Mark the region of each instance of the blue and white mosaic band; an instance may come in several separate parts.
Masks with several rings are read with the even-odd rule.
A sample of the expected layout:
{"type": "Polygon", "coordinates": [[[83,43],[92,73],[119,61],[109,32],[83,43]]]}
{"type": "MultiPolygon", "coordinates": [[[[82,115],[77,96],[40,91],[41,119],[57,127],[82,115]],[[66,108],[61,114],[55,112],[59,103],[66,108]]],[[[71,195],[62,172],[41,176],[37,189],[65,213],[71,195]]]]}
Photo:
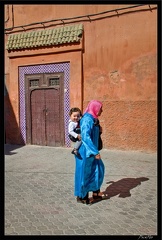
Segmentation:
{"type": "Polygon", "coordinates": [[[65,63],[51,64],[43,65],[27,66],[23,67],[19,67],[19,89],[20,109],[20,130],[24,143],[26,143],[26,123],[25,104],[25,74],[31,74],[44,73],[63,72],[64,74],[64,89],[66,89],[66,91],[64,91],[64,117],[65,137],[65,143],[66,147],[70,147],[70,140],[68,136],[68,127],[69,115],[68,115],[70,108],[70,104],[69,95],[70,95],[69,91],[70,71],[70,63],[67,62],[65,63]]]}

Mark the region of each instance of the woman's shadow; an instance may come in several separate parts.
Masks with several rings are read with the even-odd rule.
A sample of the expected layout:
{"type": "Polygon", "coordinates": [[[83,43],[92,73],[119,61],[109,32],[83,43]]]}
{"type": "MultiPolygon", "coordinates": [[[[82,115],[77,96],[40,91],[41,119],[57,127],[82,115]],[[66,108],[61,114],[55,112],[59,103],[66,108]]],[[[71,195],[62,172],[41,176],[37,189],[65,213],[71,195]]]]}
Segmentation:
{"type": "MultiPolygon", "coordinates": [[[[143,182],[149,180],[149,178],[143,177],[139,177],[137,178],[124,178],[115,182],[116,181],[111,181],[107,182],[107,184],[111,184],[103,191],[103,193],[108,196],[103,200],[109,199],[113,197],[118,195],[118,197],[124,198],[129,197],[131,196],[131,192],[130,194],[131,189],[132,189],[138,186],[139,184],[140,186],[142,181],[143,182]]],[[[93,201],[93,203],[97,202],[99,201],[93,201]]]]}
{"type": "Polygon", "coordinates": [[[115,182],[113,181],[107,182],[107,184],[111,184],[106,188],[107,189],[103,192],[108,195],[109,198],[113,197],[117,195],[122,198],[129,197],[131,196],[130,190],[138,186],[139,184],[140,186],[142,181],[143,182],[149,180],[149,178],[143,177],[140,177],[136,178],[124,178],[115,182]]]}

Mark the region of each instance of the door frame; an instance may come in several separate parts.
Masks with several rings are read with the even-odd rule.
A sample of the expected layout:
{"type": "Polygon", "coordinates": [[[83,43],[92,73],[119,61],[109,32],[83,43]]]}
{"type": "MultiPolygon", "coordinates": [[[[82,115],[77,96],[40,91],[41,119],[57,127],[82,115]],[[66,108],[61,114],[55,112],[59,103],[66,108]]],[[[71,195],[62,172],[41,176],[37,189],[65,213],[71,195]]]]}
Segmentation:
{"type": "Polygon", "coordinates": [[[26,74],[24,75],[25,81],[25,103],[26,123],[26,143],[28,144],[32,144],[32,126],[31,122],[32,118],[31,113],[31,92],[37,89],[41,90],[48,89],[55,89],[59,87],[60,89],[59,110],[60,108],[60,126],[61,134],[60,145],[63,146],[64,146],[65,142],[64,135],[65,130],[64,127],[64,73],[62,72],[56,72],[52,73],[46,73],[26,74]],[[60,82],[59,86],[57,85],[51,85],[49,80],[52,78],[59,78],[60,82]],[[33,80],[33,86],[31,83],[33,80]]]}
{"type": "MultiPolygon", "coordinates": [[[[71,142],[68,135],[68,128],[69,116],[70,106],[71,100],[73,105],[73,98],[70,97],[70,92],[71,84],[75,83],[76,82],[76,78],[74,76],[76,69],[78,73],[79,69],[81,71],[81,66],[77,64],[74,68],[70,69],[73,62],[73,59],[77,59],[74,57],[77,56],[79,60],[80,54],[79,52],[75,52],[72,54],[71,63],[69,60],[69,54],[67,54],[67,61],[61,62],[61,56],[63,55],[58,56],[60,60],[54,63],[38,64],[26,65],[27,61],[27,59],[21,59],[22,61],[22,66],[18,65],[19,61],[17,64],[18,71],[19,89],[19,125],[21,137],[23,144],[27,144],[26,141],[26,120],[25,99],[25,74],[39,73],[64,72],[64,122],[65,134],[64,138],[65,142],[65,147],[69,147],[71,146],[71,142]]],[[[77,92],[79,87],[80,90],[81,81],[81,77],[79,82],[78,84],[77,82],[77,92]]],[[[50,56],[46,56],[48,57],[48,61],[50,61],[50,56]]],[[[80,73],[79,77],[80,76],[81,76],[81,72],[80,73]]],[[[80,99],[79,102],[80,104],[80,99]]]]}

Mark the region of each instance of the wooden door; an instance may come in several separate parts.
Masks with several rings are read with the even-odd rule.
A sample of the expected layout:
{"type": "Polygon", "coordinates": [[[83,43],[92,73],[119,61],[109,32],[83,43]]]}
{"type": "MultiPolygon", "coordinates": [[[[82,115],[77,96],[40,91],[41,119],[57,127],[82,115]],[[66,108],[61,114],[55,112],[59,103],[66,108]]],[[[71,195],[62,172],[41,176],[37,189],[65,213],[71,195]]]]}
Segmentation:
{"type": "Polygon", "coordinates": [[[50,146],[60,146],[60,142],[62,143],[61,145],[63,145],[64,130],[63,131],[62,124],[61,126],[63,116],[60,115],[61,111],[60,107],[59,98],[60,92],[59,94],[59,89],[48,89],[48,93],[46,90],[46,96],[45,100],[46,106],[46,129],[46,137],[47,145],[50,146]]]}
{"type": "Polygon", "coordinates": [[[45,113],[44,108],[45,110],[44,90],[40,89],[36,89],[31,92],[31,113],[31,144],[38,145],[46,145],[45,126],[46,125],[45,120],[45,113]]]}
{"type": "Polygon", "coordinates": [[[29,119],[27,120],[28,126],[28,131],[27,138],[29,144],[49,146],[64,146],[64,128],[63,93],[63,78],[62,74],[42,74],[33,76],[30,75],[26,76],[27,82],[33,83],[28,85],[28,95],[27,93],[28,98],[27,100],[28,104],[27,108],[30,114],[28,114],[29,119]]]}

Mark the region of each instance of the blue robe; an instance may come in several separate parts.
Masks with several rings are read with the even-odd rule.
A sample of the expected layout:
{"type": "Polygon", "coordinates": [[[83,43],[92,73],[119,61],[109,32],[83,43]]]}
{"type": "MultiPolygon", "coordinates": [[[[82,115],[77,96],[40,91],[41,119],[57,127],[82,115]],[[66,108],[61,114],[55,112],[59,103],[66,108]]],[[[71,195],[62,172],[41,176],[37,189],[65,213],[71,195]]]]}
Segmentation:
{"type": "Polygon", "coordinates": [[[76,155],[75,158],[76,163],[75,170],[75,184],[74,195],[79,197],[84,198],[88,192],[92,191],[96,191],[99,190],[103,182],[105,168],[102,160],[97,160],[94,156],[98,154],[99,154],[98,147],[99,127],[94,125],[94,118],[91,114],[87,113],[85,113],[81,119],[80,122],[81,135],[82,143],[79,149],[79,153],[80,153],[82,159],[79,159],[76,155]]]}

